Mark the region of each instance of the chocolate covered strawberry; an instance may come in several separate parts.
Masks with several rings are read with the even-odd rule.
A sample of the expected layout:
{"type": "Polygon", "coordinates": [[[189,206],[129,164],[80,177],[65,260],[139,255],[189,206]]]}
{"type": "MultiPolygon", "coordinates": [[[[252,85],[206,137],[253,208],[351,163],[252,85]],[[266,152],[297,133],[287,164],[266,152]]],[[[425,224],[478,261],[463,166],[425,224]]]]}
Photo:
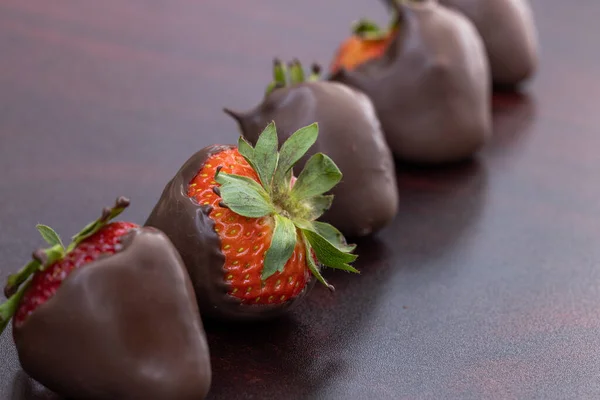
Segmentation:
{"type": "Polygon", "coordinates": [[[120,197],[113,208],[105,209],[101,217],[83,229],[66,248],[53,230],[43,225],[37,228],[52,247],[35,251],[33,260],[17,273],[10,276],[5,292],[11,296],[0,308],[0,323],[3,330],[13,315],[13,335],[22,367],[32,377],[50,389],[69,398],[97,400],[122,399],[199,399],[206,396],[211,382],[210,360],[204,332],[191,283],[178,253],[167,237],[161,231],[151,228],[142,228],[130,222],[111,222],[130,202],[120,197]]]}
{"type": "Polygon", "coordinates": [[[469,18],[477,28],[483,39],[489,60],[492,78],[495,84],[504,85],[516,85],[528,79],[535,73],[538,63],[538,44],[537,31],[529,0],[439,0],[440,4],[456,9],[469,18]]]}
{"type": "Polygon", "coordinates": [[[336,200],[323,216],[322,220],[336,226],[344,235],[354,237],[372,235],[390,223],[397,213],[399,200],[393,158],[382,131],[372,103],[364,93],[339,83],[319,80],[319,68],[314,66],[310,75],[305,73],[299,61],[295,60],[287,66],[275,59],[273,70],[273,81],[269,84],[263,101],[251,110],[244,112],[226,110],[237,122],[243,137],[253,144],[257,142],[260,133],[272,121],[276,122],[279,142],[284,142],[297,130],[313,122],[317,122],[319,126],[319,136],[315,143],[298,162],[298,168],[303,167],[314,154],[321,152],[330,156],[344,175],[344,179],[331,191],[336,200]]]}
{"type": "Polygon", "coordinates": [[[340,181],[342,174],[329,157],[321,153],[312,156],[296,180],[293,175],[293,166],[317,140],[318,126],[313,124],[298,130],[279,149],[275,124],[271,123],[264,129],[254,148],[241,137],[237,146],[215,145],[203,149],[191,157],[168,184],[146,223],[165,231],[179,251],[191,275],[202,314],[215,317],[250,320],[271,317],[286,311],[307,293],[316,279],[331,288],[320,273],[320,265],[352,272],[357,272],[350,264],[357,258],[351,252],[354,247],[348,245],[336,227],[316,221],[332,203],[333,196],[326,194],[340,181]]]}
{"type": "MultiPolygon", "coordinates": [[[[424,0],[428,1],[437,1],[440,5],[455,9],[472,21],[482,38],[489,62],[493,83],[504,87],[517,85],[532,77],[538,67],[538,59],[539,47],[534,17],[529,1],[525,0],[424,0]]],[[[360,30],[340,48],[340,52],[336,56],[336,60],[349,60],[358,50],[363,46],[369,49],[360,52],[366,56],[376,58],[380,56],[375,50],[379,41],[375,40],[369,41],[369,37],[377,38],[388,37],[373,24],[363,23],[360,24],[367,33],[366,40],[361,41],[361,46],[351,39],[359,39],[362,35],[360,30]]],[[[383,0],[393,11],[399,2],[408,2],[416,0],[383,0]]],[[[354,69],[352,63],[347,62],[342,65],[336,64],[347,69],[354,69]]],[[[331,71],[336,72],[337,68],[331,71]]]]}
{"type": "Polygon", "coordinates": [[[352,87],[366,94],[372,101],[389,145],[395,156],[403,161],[421,164],[437,164],[461,161],[473,157],[489,140],[492,134],[490,69],[482,39],[472,22],[458,12],[439,4],[437,0],[404,0],[392,2],[398,22],[392,35],[393,39],[380,57],[374,57],[352,68],[339,68],[329,79],[352,87]]]}

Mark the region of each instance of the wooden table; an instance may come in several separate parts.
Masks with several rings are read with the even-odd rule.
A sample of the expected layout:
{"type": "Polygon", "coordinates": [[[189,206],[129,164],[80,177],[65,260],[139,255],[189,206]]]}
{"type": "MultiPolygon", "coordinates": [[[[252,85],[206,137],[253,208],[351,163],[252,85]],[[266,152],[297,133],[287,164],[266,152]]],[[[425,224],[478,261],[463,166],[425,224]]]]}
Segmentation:
{"type": "MultiPolygon", "coordinates": [[[[289,317],[266,325],[241,328],[212,324],[207,327],[214,374],[211,398],[296,399],[369,399],[598,398],[600,394],[600,203],[600,5],[597,0],[533,0],[542,47],[540,72],[522,94],[497,94],[494,100],[495,138],[475,162],[445,169],[420,170],[398,166],[401,208],[395,221],[376,237],[359,243],[361,276],[327,273],[338,290],[333,296],[320,287],[289,317]]],[[[376,1],[281,1],[225,2],[220,0],[153,2],[108,0],[98,1],[57,0],[50,2],[4,0],[0,10],[0,280],[19,267],[41,243],[33,226],[42,221],[68,237],[121,194],[133,200],[124,218],[143,223],[166,182],[194,150],[216,142],[233,143],[238,134],[235,123],[220,111],[223,106],[247,110],[259,101],[269,77],[272,56],[327,64],[353,19],[366,15],[385,21],[385,9],[376,1]]],[[[9,332],[0,337],[0,399],[56,399],[21,372],[9,332]]]]}

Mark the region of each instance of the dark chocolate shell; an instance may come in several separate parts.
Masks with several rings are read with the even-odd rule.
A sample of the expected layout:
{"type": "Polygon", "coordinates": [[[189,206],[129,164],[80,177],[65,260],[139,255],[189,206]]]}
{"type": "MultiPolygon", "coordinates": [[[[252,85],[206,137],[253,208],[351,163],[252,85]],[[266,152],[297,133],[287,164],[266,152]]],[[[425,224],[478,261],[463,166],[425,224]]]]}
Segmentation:
{"type": "Polygon", "coordinates": [[[211,367],[207,343],[191,283],[180,256],[168,238],[161,232],[151,228],[140,228],[132,231],[122,238],[122,249],[114,255],[103,257],[71,273],[64,281],[55,295],[39,307],[20,325],[12,329],[20,361],[24,370],[32,377],[50,389],[69,398],[94,400],[137,399],[169,400],[176,399],[200,400],[207,395],[211,381],[211,367]]]}
{"type": "Polygon", "coordinates": [[[398,207],[398,195],[394,162],[391,152],[387,145],[371,102],[364,94],[349,87],[333,82],[322,81],[300,83],[292,86],[276,89],[266,97],[260,105],[246,113],[228,112],[235,117],[245,138],[255,145],[260,133],[268,123],[275,120],[280,145],[298,129],[315,122],[319,124],[319,135],[317,141],[295,168],[295,174],[299,173],[310,156],[319,152],[326,154],[336,163],[343,175],[343,179],[331,192],[335,197],[331,208],[320,219],[330,223],[347,236],[364,236],[380,230],[395,217],[398,207]]]}
{"type": "Polygon", "coordinates": [[[529,78],[535,73],[538,61],[538,39],[532,11],[527,0],[438,0],[442,4],[460,11],[472,21],[481,35],[488,54],[493,82],[500,85],[516,85],[529,78]]]}
{"type": "Polygon", "coordinates": [[[281,304],[265,305],[242,305],[240,299],[230,295],[228,285],[225,281],[226,272],[224,268],[225,257],[221,250],[221,241],[214,229],[214,221],[208,217],[212,207],[201,205],[187,195],[188,185],[204,165],[207,159],[219,152],[235,147],[231,145],[213,145],[199,151],[189,158],[167,185],[145,224],[162,230],[171,240],[179,252],[191,277],[202,316],[230,320],[248,321],[266,319],[281,315],[297,304],[314,286],[315,280],[312,276],[303,291],[295,297],[281,304]]]}
{"type": "Polygon", "coordinates": [[[398,5],[399,27],[397,35],[382,57],[365,62],[352,71],[341,70],[329,78],[363,90],[370,98],[374,104],[389,145],[395,156],[404,161],[422,163],[441,163],[459,161],[471,157],[486,143],[491,134],[491,83],[489,66],[481,38],[472,23],[460,13],[440,5],[433,0],[403,2],[398,5]]]}

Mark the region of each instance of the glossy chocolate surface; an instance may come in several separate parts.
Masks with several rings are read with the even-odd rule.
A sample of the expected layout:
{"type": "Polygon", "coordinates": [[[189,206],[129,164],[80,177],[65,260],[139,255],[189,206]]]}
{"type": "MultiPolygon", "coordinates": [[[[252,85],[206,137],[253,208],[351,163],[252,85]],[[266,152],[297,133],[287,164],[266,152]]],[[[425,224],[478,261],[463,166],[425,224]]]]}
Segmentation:
{"type": "Polygon", "coordinates": [[[207,159],[218,152],[234,147],[229,145],[213,145],[199,151],[190,157],[166,186],[158,202],[144,225],[161,229],[171,240],[179,251],[191,277],[202,316],[236,320],[254,320],[275,317],[287,311],[306,295],[314,285],[315,279],[311,278],[304,290],[297,296],[281,304],[267,305],[245,305],[237,298],[228,294],[230,288],[224,279],[226,272],[224,268],[225,258],[221,250],[221,242],[214,229],[214,222],[208,216],[212,208],[200,205],[187,195],[188,185],[202,167],[207,159]]]}
{"type": "Polygon", "coordinates": [[[104,257],[71,273],[64,281],[56,294],[32,313],[21,326],[14,326],[13,333],[22,367],[32,377],[50,389],[69,398],[96,400],[131,399],[174,400],[195,400],[205,398],[211,384],[211,370],[208,346],[189,277],[176,250],[165,235],[151,228],[133,230],[122,238],[122,250],[113,255],[104,257]]]}
{"type": "Polygon", "coordinates": [[[275,121],[280,144],[297,130],[314,122],[319,123],[319,136],[316,143],[298,163],[294,170],[297,176],[311,155],[321,152],[331,157],[343,173],[343,180],[330,192],[335,196],[332,206],[320,219],[335,226],[347,236],[364,236],[380,230],[395,217],[398,207],[398,195],[393,157],[382,132],[371,101],[363,94],[345,85],[327,81],[321,82],[309,82],[274,90],[257,108],[245,113],[233,113],[243,134],[253,145],[268,122],[275,121]]]}
{"type": "Polygon", "coordinates": [[[492,76],[494,83],[502,85],[515,85],[531,77],[537,68],[538,58],[538,46],[537,33],[533,16],[528,0],[439,0],[440,4],[454,8],[465,14],[476,26],[483,39],[489,59],[492,76]]]}
{"type": "Polygon", "coordinates": [[[472,23],[459,13],[439,5],[435,0],[426,0],[419,2],[406,2],[398,6],[400,21],[398,34],[381,58],[370,60],[351,71],[342,70],[330,78],[362,90],[372,99],[390,147],[395,155],[401,160],[419,163],[440,163],[458,161],[471,157],[487,142],[491,134],[491,84],[488,64],[481,38],[472,23]]]}

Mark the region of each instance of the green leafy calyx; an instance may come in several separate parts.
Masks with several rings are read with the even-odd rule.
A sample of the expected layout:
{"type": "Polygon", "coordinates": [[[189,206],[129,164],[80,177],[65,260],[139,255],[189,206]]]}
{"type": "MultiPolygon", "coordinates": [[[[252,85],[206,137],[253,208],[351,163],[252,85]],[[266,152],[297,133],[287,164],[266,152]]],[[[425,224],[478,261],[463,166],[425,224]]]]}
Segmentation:
{"type": "Polygon", "coordinates": [[[366,41],[379,41],[387,38],[391,32],[399,26],[400,22],[399,13],[396,8],[392,10],[390,20],[387,27],[383,28],[378,25],[377,23],[369,19],[364,18],[357,21],[352,24],[352,33],[357,36],[366,41]]]}
{"type": "Polygon", "coordinates": [[[313,64],[307,77],[299,60],[295,59],[286,66],[279,59],[275,59],[273,63],[273,79],[266,88],[266,95],[270,94],[274,89],[286,87],[306,82],[312,82],[320,80],[321,68],[318,64],[313,64]]]}
{"type": "Polygon", "coordinates": [[[50,226],[39,224],[36,227],[42,237],[51,247],[41,248],[35,251],[32,256],[32,260],[23,267],[16,273],[9,275],[6,285],[4,289],[4,293],[8,300],[0,305],[0,333],[4,330],[10,320],[17,310],[21,300],[31,282],[30,277],[35,273],[43,270],[48,266],[60,260],[67,254],[77,247],[78,244],[98,231],[103,227],[112,219],[119,215],[129,204],[129,200],[123,197],[119,197],[113,207],[103,209],[102,214],[99,218],[86,226],[79,233],[72,237],[71,243],[65,248],[59,235],[50,226]]]}
{"type": "Polygon", "coordinates": [[[355,273],[359,272],[349,264],[358,258],[352,252],[356,246],[346,244],[345,238],[335,227],[316,220],[332,205],[333,195],[327,193],[342,179],[342,173],[333,161],[326,154],[318,153],[309,158],[295,182],[293,176],[293,167],[306,153],[316,141],[318,134],[318,124],[314,123],[300,129],[293,134],[278,148],[278,139],[275,123],[271,122],[262,132],[254,147],[241,136],[238,143],[238,151],[257,173],[260,183],[247,177],[221,172],[221,168],[217,168],[215,179],[220,185],[219,191],[223,204],[239,215],[251,218],[271,216],[274,222],[274,229],[271,244],[265,255],[262,279],[265,280],[277,272],[281,272],[292,255],[298,241],[303,243],[308,266],[317,279],[331,289],[334,288],[326,282],[312,256],[322,265],[355,273]]]}

